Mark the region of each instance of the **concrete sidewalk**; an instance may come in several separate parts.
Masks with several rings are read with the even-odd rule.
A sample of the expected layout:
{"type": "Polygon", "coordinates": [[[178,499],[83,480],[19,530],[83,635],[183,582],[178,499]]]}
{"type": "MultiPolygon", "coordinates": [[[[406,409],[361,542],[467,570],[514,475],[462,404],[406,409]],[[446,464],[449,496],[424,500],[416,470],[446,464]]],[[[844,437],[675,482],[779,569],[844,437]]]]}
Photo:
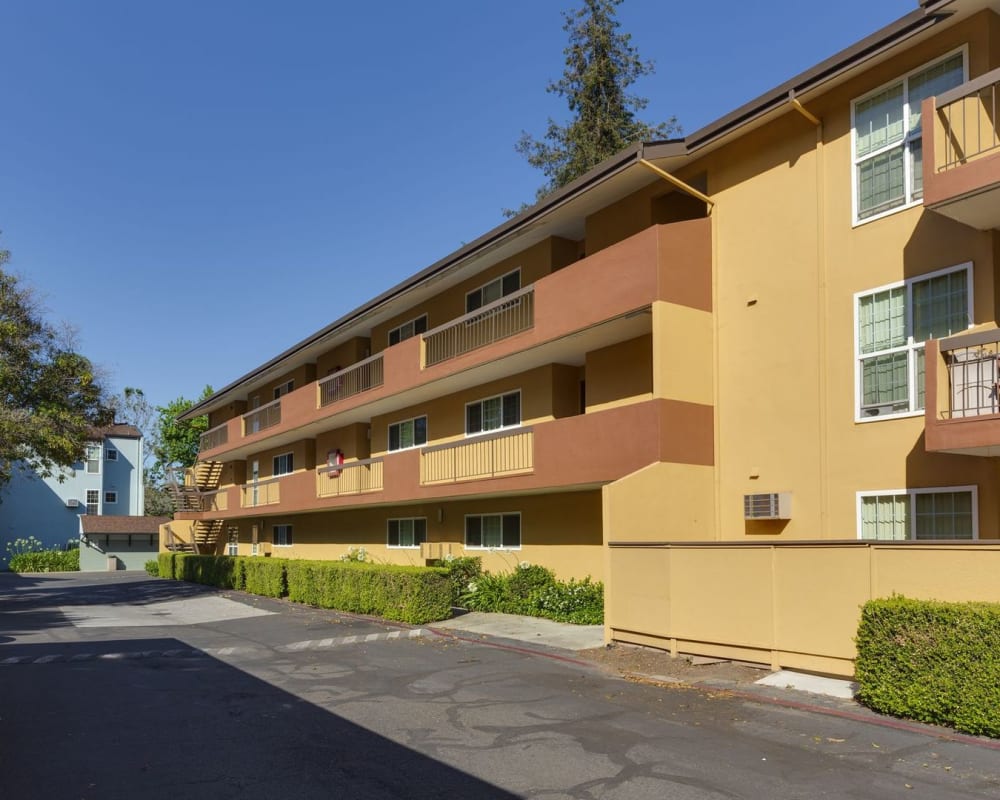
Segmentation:
{"type": "Polygon", "coordinates": [[[604,643],[604,629],[602,625],[574,625],[540,618],[496,613],[468,612],[428,626],[432,629],[444,630],[455,633],[463,633],[475,636],[490,636],[573,651],[601,647],[604,643]]]}

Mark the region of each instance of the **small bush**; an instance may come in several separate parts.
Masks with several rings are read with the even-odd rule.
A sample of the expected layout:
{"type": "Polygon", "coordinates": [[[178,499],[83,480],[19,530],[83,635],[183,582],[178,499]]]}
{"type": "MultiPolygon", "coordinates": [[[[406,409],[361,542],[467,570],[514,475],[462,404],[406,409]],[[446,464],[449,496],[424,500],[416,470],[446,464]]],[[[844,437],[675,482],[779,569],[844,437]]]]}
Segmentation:
{"type": "Polygon", "coordinates": [[[150,576],[155,577],[159,576],[159,560],[147,560],[144,566],[146,571],[150,576]]]}
{"type": "Polygon", "coordinates": [[[434,562],[434,566],[444,568],[447,572],[451,588],[452,606],[461,606],[470,584],[477,580],[482,574],[482,563],[480,557],[450,557],[445,559],[434,562]]]}
{"type": "Polygon", "coordinates": [[[57,550],[27,551],[19,552],[11,556],[8,565],[10,571],[19,573],[36,572],[63,572],[80,571],[80,553],[78,547],[68,550],[57,550]]]}
{"type": "Polygon", "coordinates": [[[869,601],[863,608],[857,638],[856,676],[859,688],[858,699],[876,711],[929,723],[948,725],[972,734],[1000,737],[1000,604],[980,603],[947,603],[895,598],[869,601]]]}
{"type": "Polygon", "coordinates": [[[162,552],[158,554],[158,573],[160,577],[171,579],[175,579],[175,570],[174,559],[176,554],[172,552],[162,552]]]}
{"type": "Polygon", "coordinates": [[[286,568],[289,599],[321,607],[380,616],[387,619],[417,624],[445,619],[451,614],[451,587],[446,570],[437,568],[373,565],[362,562],[339,562],[290,560],[286,568]]]}

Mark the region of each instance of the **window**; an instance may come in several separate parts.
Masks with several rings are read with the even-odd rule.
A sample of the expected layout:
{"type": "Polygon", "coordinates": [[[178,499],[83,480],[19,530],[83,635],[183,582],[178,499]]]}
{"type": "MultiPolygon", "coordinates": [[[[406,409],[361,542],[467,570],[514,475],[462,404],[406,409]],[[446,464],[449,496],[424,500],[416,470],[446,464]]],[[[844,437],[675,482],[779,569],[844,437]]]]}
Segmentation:
{"type": "Polygon", "coordinates": [[[856,294],[856,346],[858,399],[857,420],[916,412],[924,409],[924,344],[927,339],[944,337],[967,328],[972,322],[972,266],[964,265],[865,293],[856,294]]]}
{"type": "Polygon", "coordinates": [[[966,540],[978,538],[977,503],[977,486],[967,486],[942,489],[917,489],[872,493],[858,493],[858,524],[859,538],[869,540],[928,540],[941,539],[966,540]]]}
{"type": "Polygon", "coordinates": [[[428,327],[428,316],[425,314],[417,318],[409,321],[389,331],[388,336],[388,344],[391,346],[416,335],[427,331],[428,327]]]}
{"type": "Polygon", "coordinates": [[[109,461],[118,461],[118,451],[112,448],[107,448],[105,458],[109,461]]]}
{"type": "Polygon", "coordinates": [[[392,548],[418,548],[426,539],[426,518],[405,518],[403,519],[389,519],[387,525],[387,547],[392,548]]]}
{"type": "Polygon", "coordinates": [[[466,435],[472,435],[508,427],[515,427],[521,424],[520,391],[516,391],[467,404],[466,409],[466,435]]]}
{"type": "Polygon", "coordinates": [[[466,314],[501,298],[520,290],[520,270],[519,268],[468,293],[466,297],[466,314]]]}
{"type": "Polygon", "coordinates": [[[943,92],[965,82],[964,52],[958,52],[919,70],[854,102],[853,107],[854,218],[857,223],[912,204],[922,198],[922,132],[920,114],[923,99],[943,92]]]}
{"type": "Polygon", "coordinates": [[[117,504],[118,500],[118,495],[117,491],[108,491],[104,493],[104,504],[117,504]]]}
{"type": "Polygon", "coordinates": [[[475,515],[465,517],[465,548],[470,549],[521,549],[521,524],[520,513],[502,514],[475,515]]]}
{"type": "Polygon", "coordinates": [[[86,506],[88,515],[98,515],[100,512],[100,491],[96,490],[87,490],[86,495],[86,506]]]}
{"type": "Polygon", "coordinates": [[[86,444],[86,472],[92,474],[99,474],[102,455],[102,446],[99,444],[86,444]]]}
{"type": "Polygon", "coordinates": [[[228,530],[227,555],[232,556],[238,556],[238,544],[239,542],[238,529],[231,526],[228,530]]]}
{"type": "Polygon", "coordinates": [[[293,542],[292,525],[275,525],[273,528],[273,544],[277,547],[285,547],[292,546],[293,542]]]}
{"type": "Polygon", "coordinates": [[[290,380],[274,388],[273,393],[273,399],[276,400],[282,396],[291,392],[294,387],[294,380],[290,380]]]}
{"type": "Polygon", "coordinates": [[[394,451],[424,445],[427,441],[427,420],[426,416],[416,418],[389,425],[388,451],[394,451]]]}
{"type": "Polygon", "coordinates": [[[294,471],[293,462],[293,453],[289,452],[274,457],[272,475],[277,476],[289,474],[294,471]]]}

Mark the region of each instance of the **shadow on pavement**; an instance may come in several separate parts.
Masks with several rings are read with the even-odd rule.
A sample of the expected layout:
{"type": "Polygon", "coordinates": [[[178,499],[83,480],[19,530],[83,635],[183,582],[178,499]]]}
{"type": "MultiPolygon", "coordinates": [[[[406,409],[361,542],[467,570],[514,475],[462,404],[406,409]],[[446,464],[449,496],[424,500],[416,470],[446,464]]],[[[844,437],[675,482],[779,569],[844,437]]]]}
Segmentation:
{"type": "MultiPolygon", "coordinates": [[[[58,661],[0,666],[0,746],[5,797],[16,798],[254,798],[469,798],[514,798],[512,794],[378,735],[209,656],[191,654],[190,646],[170,637],[61,644],[58,661]],[[97,652],[139,654],[134,657],[97,658],[97,652]],[[163,656],[174,649],[187,655],[163,656]]],[[[17,656],[53,658],[54,647],[17,646],[17,656]]],[[[329,689],[335,695],[339,688],[331,677],[329,689]]],[[[0,661],[10,651],[0,646],[0,661]]]]}

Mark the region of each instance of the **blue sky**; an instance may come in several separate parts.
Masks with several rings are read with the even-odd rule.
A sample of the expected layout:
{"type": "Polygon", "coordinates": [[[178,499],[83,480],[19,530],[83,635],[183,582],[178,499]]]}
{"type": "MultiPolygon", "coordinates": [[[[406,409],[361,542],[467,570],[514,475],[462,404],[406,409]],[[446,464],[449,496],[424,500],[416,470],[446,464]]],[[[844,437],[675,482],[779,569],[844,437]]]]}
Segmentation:
{"type": "MultiPolygon", "coordinates": [[[[220,387],[418,269],[423,268],[502,221],[501,209],[531,199],[542,180],[512,149],[522,129],[541,136],[548,116],[565,120],[565,106],[544,87],[563,70],[562,12],[577,0],[438,0],[361,4],[312,0],[175,2],[3,0],[0,9],[0,246],[12,250],[12,267],[42,294],[50,320],[75,326],[78,348],[107,371],[111,387],[139,386],[155,404],[197,395],[207,382],[220,387]]],[[[644,58],[655,60],[657,71],[634,89],[651,100],[644,118],[653,123],[674,115],[689,133],[918,6],[916,0],[847,1],[819,4],[625,0],[618,16],[644,58]]]]}

